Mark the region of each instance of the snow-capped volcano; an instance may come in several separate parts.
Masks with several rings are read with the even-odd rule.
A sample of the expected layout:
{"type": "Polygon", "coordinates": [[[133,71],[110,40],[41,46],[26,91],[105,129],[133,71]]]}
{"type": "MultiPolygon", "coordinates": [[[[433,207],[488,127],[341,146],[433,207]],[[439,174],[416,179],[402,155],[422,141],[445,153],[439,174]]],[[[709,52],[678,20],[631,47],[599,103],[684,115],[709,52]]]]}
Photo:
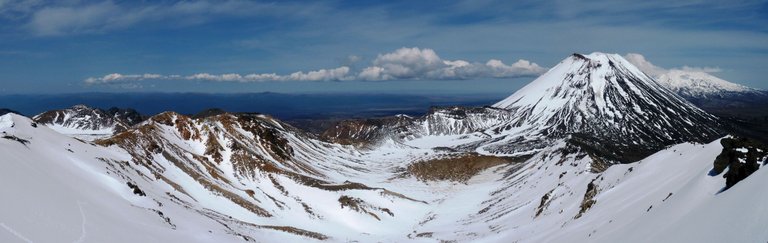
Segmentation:
{"type": "Polygon", "coordinates": [[[717,122],[715,118],[668,90],[617,54],[593,53],[588,55],[573,54],[541,76],[507,98],[495,104],[494,107],[509,110],[514,118],[509,125],[505,126],[500,130],[518,130],[525,134],[542,134],[552,138],[562,137],[566,135],[585,135],[590,140],[619,148],[625,151],[637,151],[636,147],[641,147],[657,149],[672,144],[687,141],[707,142],[713,140],[718,132],[716,128],[717,122]]]}
{"type": "Polygon", "coordinates": [[[705,72],[681,70],[674,69],[660,75],[656,79],[661,84],[680,95],[687,98],[723,98],[731,95],[746,94],[760,94],[760,90],[727,81],[705,72]]]}
{"type": "Polygon", "coordinates": [[[593,128],[620,128],[622,132],[638,129],[642,126],[654,125],[662,129],[670,129],[691,126],[683,124],[708,123],[714,119],[704,112],[670,92],[638,69],[618,54],[593,53],[588,55],[574,54],[567,58],[538,78],[509,97],[493,105],[494,107],[506,109],[517,113],[520,117],[517,123],[537,129],[546,129],[552,132],[585,132],[593,128]]]}
{"type": "MultiPolygon", "coordinates": [[[[635,65],[641,70],[658,81],[663,86],[671,90],[681,96],[689,100],[694,101],[716,98],[725,99],[741,96],[759,95],[768,96],[764,91],[728,81],[712,75],[707,71],[718,71],[718,68],[691,68],[687,67],[667,69],[662,67],[657,66],[646,59],[643,55],[635,53],[630,53],[625,56],[629,62],[635,65]]],[[[700,106],[700,101],[695,103],[700,106]]]]}

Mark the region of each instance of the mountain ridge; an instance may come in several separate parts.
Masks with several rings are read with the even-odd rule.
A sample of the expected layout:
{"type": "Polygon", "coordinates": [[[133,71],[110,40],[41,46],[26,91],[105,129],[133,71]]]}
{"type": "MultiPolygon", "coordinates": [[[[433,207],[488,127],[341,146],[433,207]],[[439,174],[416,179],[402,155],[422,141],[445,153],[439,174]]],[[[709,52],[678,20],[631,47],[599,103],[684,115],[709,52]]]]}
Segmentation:
{"type": "Polygon", "coordinates": [[[67,134],[77,135],[87,140],[91,140],[95,138],[104,137],[124,131],[144,120],[144,117],[136,111],[132,109],[122,109],[114,107],[107,110],[103,110],[80,104],[68,108],[48,111],[35,115],[32,119],[38,123],[48,126],[62,133],[67,134]]]}

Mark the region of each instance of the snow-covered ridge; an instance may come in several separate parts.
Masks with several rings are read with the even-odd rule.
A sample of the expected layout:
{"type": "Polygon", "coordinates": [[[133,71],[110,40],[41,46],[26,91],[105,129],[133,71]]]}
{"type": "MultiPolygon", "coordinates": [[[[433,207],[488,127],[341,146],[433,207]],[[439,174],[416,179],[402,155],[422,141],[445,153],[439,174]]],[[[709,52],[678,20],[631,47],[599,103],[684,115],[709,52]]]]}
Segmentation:
{"type": "Polygon", "coordinates": [[[91,140],[106,137],[124,130],[141,121],[141,116],[134,111],[129,109],[123,110],[115,108],[106,111],[82,105],[76,105],[69,108],[44,112],[33,117],[36,122],[47,126],[61,133],[87,140],[91,140]]]}

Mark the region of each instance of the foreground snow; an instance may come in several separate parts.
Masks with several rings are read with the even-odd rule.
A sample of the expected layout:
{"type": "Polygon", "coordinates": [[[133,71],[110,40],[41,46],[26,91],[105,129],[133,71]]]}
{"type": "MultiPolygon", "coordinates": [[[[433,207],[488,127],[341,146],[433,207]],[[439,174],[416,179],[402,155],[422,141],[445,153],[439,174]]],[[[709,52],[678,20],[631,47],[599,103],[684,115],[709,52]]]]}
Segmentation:
{"type": "MultiPolygon", "coordinates": [[[[560,152],[569,145],[562,141],[540,151],[524,162],[499,165],[483,171],[465,182],[443,181],[418,181],[412,176],[403,176],[398,170],[412,161],[440,156],[433,148],[458,144],[458,138],[421,138],[408,145],[391,141],[371,150],[359,151],[349,147],[288,138],[294,146],[319,149],[324,155],[303,152],[296,160],[324,158],[311,165],[326,180],[339,184],[349,181],[380,189],[329,190],[306,185],[281,174],[257,174],[251,178],[242,176],[228,159],[218,164],[219,172],[206,171],[204,164],[171,161],[156,153],[153,165],[139,165],[128,152],[116,146],[104,147],[76,140],[43,126],[32,127],[29,119],[11,114],[0,117],[0,129],[4,136],[14,136],[27,142],[0,138],[0,194],[5,195],[0,212],[0,242],[173,242],[310,241],[323,240],[335,242],[358,241],[415,241],[434,242],[455,240],[461,242],[754,242],[768,240],[768,233],[761,227],[768,223],[768,195],[760,193],[768,171],[760,170],[729,190],[718,194],[724,185],[723,178],[706,175],[721,147],[718,140],[706,145],[686,143],[672,146],[636,163],[612,166],[602,173],[592,173],[591,157],[560,152]],[[377,217],[340,205],[340,198],[345,197],[361,199],[360,206],[377,217]],[[595,188],[594,204],[579,216],[588,187],[595,188]],[[229,192],[251,203],[237,203],[222,196],[221,192],[229,192]],[[254,205],[265,210],[271,217],[257,214],[246,205],[254,205]],[[223,190],[214,191],[195,174],[223,190]],[[146,196],[136,194],[127,182],[136,185],[146,196]],[[193,176],[186,167],[199,169],[193,176]],[[162,167],[161,173],[153,172],[153,167],[162,167]]],[[[193,154],[205,150],[205,144],[180,138],[175,128],[159,125],[165,141],[193,154]]],[[[225,158],[234,151],[227,148],[223,152],[225,158]]]]}

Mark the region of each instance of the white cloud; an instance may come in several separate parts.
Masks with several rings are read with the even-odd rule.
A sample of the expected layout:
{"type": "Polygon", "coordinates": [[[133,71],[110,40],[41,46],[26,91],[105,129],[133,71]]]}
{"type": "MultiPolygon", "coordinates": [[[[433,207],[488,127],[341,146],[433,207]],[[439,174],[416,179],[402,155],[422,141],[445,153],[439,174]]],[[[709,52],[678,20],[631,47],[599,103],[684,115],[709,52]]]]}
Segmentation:
{"type": "Polygon", "coordinates": [[[256,73],[243,75],[234,73],[223,74],[198,73],[190,75],[131,74],[112,73],[101,77],[92,77],[85,80],[85,84],[110,84],[132,82],[147,80],[190,80],[220,82],[258,82],[281,81],[338,81],[361,80],[371,81],[392,80],[458,80],[484,78],[509,78],[539,75],[547,70],[534,63],[522,59],[508,65],[497,59],[491,59],[484,63],[473,63],[462,60],[445,60],[440,58],[433,49],[407,48],[400,48],[393,52],[378,55],[376,59],[368,66],[355,73],[350,67],[346,66],[330,69],[322,69],[308,72],[300,71],[284,75],[273,73],[256,73]]]}
{"type": "Polygon", "coordinates": [[[140,80],[168,79],[171,76],[165,76],[157,74],[137,74],[125,75],[117,73],[112,73],[99,78],[93,78],[95,77],[88,78],[84,81],[88,84],[106,84],[115,82],[119,82],[127,80],[139,81],[140,80]]]}
{"type": "Polygon", "coordinates": [[[643,55],[635,53],[627,53],[624,57],[628,61],[640,69],[640,70],[653,77],[656,77],[663,74],[668,72],[668,70],[655,65],[645,59],[643,55]]]}
{"type": "Polygon", "coordinates": [[[718,67],[696,67],[684,66],[676,68],[668,69],[663,68],[655,65],[646,59],[643,55],[635,53],[627,53],[624,57],[628,61],[650,76],[654,77],[658,77],[669,72],[671,70],[682,70],[684,71],[695,72],[714,73],[723,71],[718,67]]]}
{"type": "Polygon", "coordinates": [[[345,66],[333,69],[322,69],[314,71],[304,72],[295,72],[288,75],[278,75],[274,73],[250,74],[242,75],[233,73],[225,74],[219,74],[199,73],[185,76],[179,75],[141,74],[124,74],[116,73],[108,74],[102,77],[92,77],[85,79],[85,84],[109,84],[126,83],[147,80],[191,80],[221,82],[239,82],[243,83],[252,82],[285,81],[334,81],[349,80],[353,78],[349,75],[349,68],[345,66]]]}
{"type": "Polygon", "coordinates": [[[350,55],[346,58],[345,62],[350,64],[354,64],[359,62],[363,60],[362,59],[360,56],[354,55],[350,55]]]}
{"type": "MultiPolygon", "coordinates": [[[[376,66],[371,66],[373,67],[367,67],[361,71],[359,75],[357,76],[361,79],[366,80],[375,80],[380,79],[385,76],[383,76],[384,68],[376,66]]],[[[386,77],[389,78],[391,77],[386,77]]]]}
{"type": "Polygon", "coordinates": [[[350,70],[349,67],[343,66],[338,68],[332,69],[322,69],[315,71],[311,71],[306,73],[302,72],[295,72],[287,76],[285,80],[294,81],[331,81],[348,80],[353,78],[347,76],[350,70]]]}
{"type": "Polygon", "coordinates": [[[713,73],[722,72],[722,69],[718,67],[696,67],[684,66],[678,69],[681,69],[679,70],[698,72],[713,73]]]}
{"type": "Polygon", "coordinates": [[[446,66],[446,65],[434,51],[430,49],[408,48],[400,48],[394,52],[379,55],[373,62],[373,67],[378,67],[381,71],[378,76],[373,79],[408,79],[426,76],[430,72],[437,70],[446,66]]]}
{"type": "Polygon", "coordinates": [[[510,65],[505,65],[502,61],[494,59],[490,59],[485,65],[491,69],[491,74],[495,77],[502,77],[525,76],[531,76],[535,74],[539,74],[547,70],[534,63],[530,62],[531,61],[521,59],[514,63],[510,65]]]}
{"type": "Polygon", "coordinates": [[[364,69],[358,76],[362,80],[383,80],[406,79],[434,80],[455,79],[494,78],[508,78],[528,76],[534,76],[543,73],[546,69],[536,64],[526,60],[520,60],[511,65],[506,65],[502,61],[494,59],[490,60],[485,63],[473,63],[463,60],[445,60],[439,57],[434,50],[430,49],[410,48],[401,48],[391,53],[381,54],[373,61],[373,65],[364,69]]]}

